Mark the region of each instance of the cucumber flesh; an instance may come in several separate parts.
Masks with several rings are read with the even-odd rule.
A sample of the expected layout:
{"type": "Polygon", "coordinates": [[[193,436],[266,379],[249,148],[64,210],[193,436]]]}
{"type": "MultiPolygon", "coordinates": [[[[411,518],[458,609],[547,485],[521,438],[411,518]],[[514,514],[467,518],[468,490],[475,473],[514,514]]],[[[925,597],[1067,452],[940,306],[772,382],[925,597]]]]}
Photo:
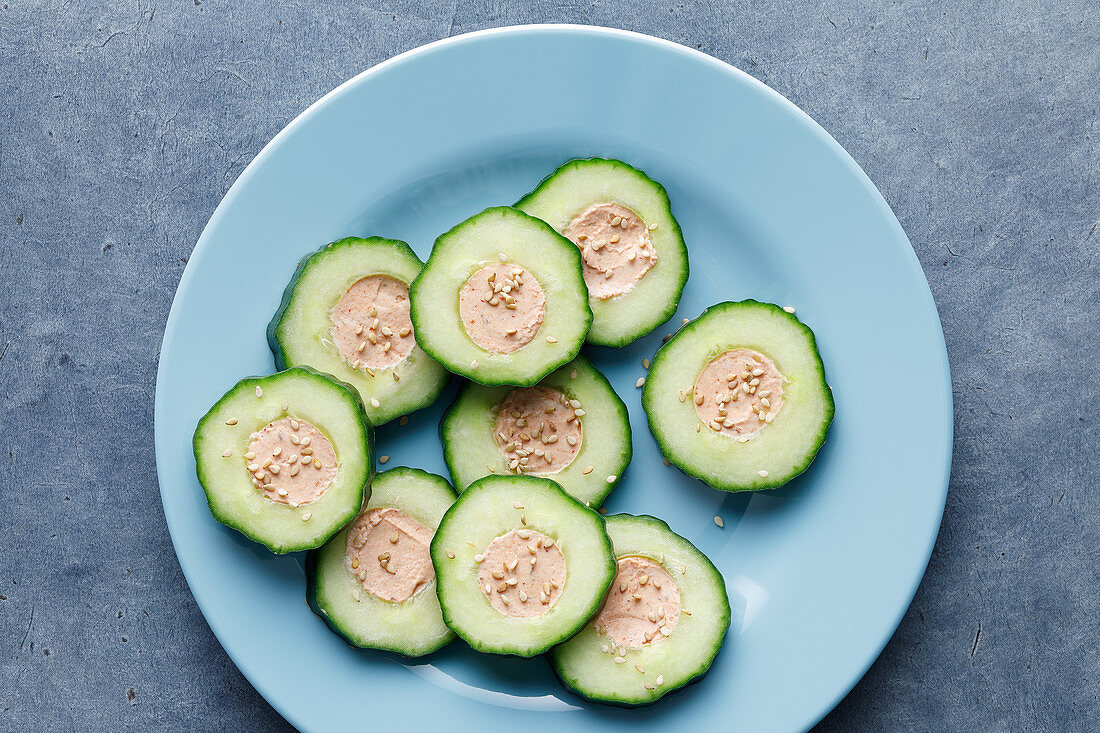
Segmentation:
{"type": "MultiPolygon", "coordinates": [[[[634,646],[617,644],[614,638],[622,632],[609,633],[598,625],[607,617],[599,615],[572,638],[550,651],[549,658],[558,676],[569,689],[590,700],[630,706],[648,704],[702,676],[710,667],[722,644],[732,617],[723,577],[706,556],[662,521],[652,517],[621,514],[606,517],[606,527],[619,560],[643,558],[651,565],[660,566],[667,575],[659,593],[661,597],[679,597],[679,613],[673,623],[662,616],[648,626],[652,639],[634,646]]],[[[626,595],[639,591],[639,581],[644,580],[653,595],[652,578],[624,575],[616,576],[608,602],[612,603],[621,583],[627,582],[626,595]]]]}
{"type": "Polygon", "coordinates": [[[597,609],[615,573],[614,557],[600,515],[576,501],[551,480],[529,476],[490,476],[473,482],[444,516],[431,546],[444,622],[477,651],[528,657],[541,653],[575,633],[597,609]],[[520,597],[523,584],[508,585],[510,581],[529,577],[526,563],[534,556],[540,563],[552,560],[557,552],[564,558],[564,582],[556,580],[553,603],[539,608],[541,588],[531,588],[526,602],[520,597]],[[479,575],[497,570],[497,557],[490,558],[493,542],[513,532],[530,534],[534,553],[521,546],[515,557],[505,556],[497,576],[484,582],[479,575]],[[532,604],[538,615],[518,616],[505,614],[491,599],[503,594],[516,606],[532,604]],[[551,539],[553,546],[534,545],[535,534],[551,539]]]}
{"type": "MultiPolygon", "coordinates": [[[[716,304],[685,326],[655,354],[641,397],[651,431],[665,457],[679,468],[718,489],[736,492],[780,487],[807,469],[824,441],[834,413],[834,402],[812,330],[777,305],[748,300],[716,304]],[[754,422],[754,432],[739,439],[715,431],[701,420],[692,396],[697,379],[710,362],[728,351],[741,349],[759,353],[768,359],[788,381],[782,389],[782,407],[769,423],[754,422]]],[[[739,398],[762,407],[761,396],[739,390],[739,398]]],[[[709,401],[715,397],[709,393],[703,396],[709,401]]]]}
{"type": "MultiPolygon", "coordinates": [[[[481,384],[530,386],[576,356],[588,331],[592,317],[581,269],[580,255],[575,246],[543,222],[508,206],[484,210],[437,238],[427,264],[411,286],[411,316],[421,346],[432,357],[453,372],[481,384]],[[524,293],[540,293],[544,300],[541,323],[527,330],[535,334],[520,347],[505,353],[495,353],[475,343],[462,319],[460,294],[474,275],[487,267],[510,264],[528,273],[524,293]]],[[[510,317],[506,302],[502,300],[485,312],[497,319],[510,317]]],[[[503,331],[507,323],[494,326],[503,331]]]]}
{"type": "MultiPolygon", "coordinates": [[[[306,563],[308,604],[332,630],[354,646],[395,652],[408,657],[418,657],[435,651],[453,640],[455,634],[444,624],[433,580],[405,601],[397,602],[384,600],[365,589],[348,560],[348,535],[353,523],[339,532],[322,547],[309,553],[306,563]]],[[[446,479],[417,469],[397,467],[377,475],[372,484],[372,494],[362,511],[391,508],[399,510],[433,532],[456,496],[446,479]]]]}
{"type": "MultiPolygon", "coordinates": [[[[440,427],[446,461],[453,481],[460,493],[475,480],[491,474],[535,473],[552,479],[573,496],[595,509],[618,484],[632,456],[631,432],[626,407],[606,379],[584,355],[580,356],[541,380],[538,386],[554,390],[570,400],[575,400],[585,414],[577,419],[581,427],[580,450],[568,465],[551,473],[540,472],[544,462],[538,454],[529,456],[530,471],[524,471],[525,466],[510,467],[515,454],[502,452],[501,445],[508,446],[497,434],[498,416],[511,395],[517,391],[535,389],[466,384],[443,417],[440,427]]],[[[548,444],[536,437],[529,441],[521,441],[523,430],[517,430],[517,435],[509,436],[511,444],[554,454],[564,448],[566,437],[548,444]]],[[[542,427],[537,423],[532,423],[526,435],[542,427]]],[[[567,411],[568,407],[559,405],[558,410],[567,411]]]]}
{"type": "Polygon", "coordinates": [[[327,245],[303,259],[286,289],[281,303],[268,328],[268,341],[279,369],[301,365],[312,367],[353,385],[360,394],[366,413],[374,425],[380,425],[394,418],[427,406],[435,401],[449,380],[448,372],[414,343],[418,335],[414,331],[402,336],[399,328],[389,329],[385,322],[374,326],[372,313],[363,307],[348,315],[349,323],[358,322],[364,347],[374,348],[370,336],[381,345],[396,345],[395,354],[411,346],[411,350],[398,363],[370,368],[342,356],[335,342],[333,312],[350,288],[367,278],[385,276],[398,281],[400,291],[394,297],[408,299],[407,286],[419,273],[424,265],[405,242],[377,237],[363,238],[349,237],[327,245]]]}
{"type": "MultiPolygon", "coordinates": [[[[357,514],[374,473],[374,432],[355,390],[311,369],[296,367],[269,376],[243,379],[227,392],[200,420],[192,440],[197,472],[213,517],[279,554],[318,547],[357,514]],[[246,457],[254,436],[272,422],[289,420],[305,422],[319,430],[331,445],[338,463],[335,479],[319,499],[295,507],[279,501],[253,484],[252,460],[246,457]]],[[[291,464],[288,450],[276,460],[284,477],[305,463],[305,456],[291,464]]]]}
{"type": "MultiPolygon", "coordinates": [[[[626,292],[610,298],[596,298],[606,273],[608,252],[616,246],[608,240],[594,243],[609,249],[591,250],[592,241],[577,242],[589,246],[585,255],[585,277],[593,286],[590,300],[594,320],[587,338],[588,343],[606,346],[623,346],[651,332],[674,315],[688,277],[688,255],[679,224],[673,215],[666,189],[643,172],[619,160],[592,158],[571,161],[562,165],[514,206],[549,223],[558,232],[567,233],[578,216],[594,205],[607,204],[623,207],[642,221],[655,253],[656,263],[626,292]]],[[[634,260],[618,264],[637,268],[634,260]]]]}

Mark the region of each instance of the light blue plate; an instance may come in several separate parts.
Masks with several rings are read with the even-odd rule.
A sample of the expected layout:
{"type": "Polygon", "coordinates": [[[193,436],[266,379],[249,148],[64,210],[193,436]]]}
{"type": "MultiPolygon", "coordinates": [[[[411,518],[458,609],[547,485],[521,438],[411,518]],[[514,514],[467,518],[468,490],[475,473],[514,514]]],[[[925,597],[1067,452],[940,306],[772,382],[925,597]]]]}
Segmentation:
{"type": "MultiPolygon", "coordinates": [[[[156,453],[164,508],[179,560],[201,610],[229,655],[262,696],[302,731],[389,730],[384,724],[412,715],[417,729],[506,730],[523,721],[544,730],[699,730],[794,731],[812,726],[851,688],[883,648],[916,591],[936,536],[945,500],[952,440],[951,395],[943,335],[924,275],[899,224],[869,179],[827,133],[775,92],[725,63],[671,43],[636,34],[586,27],[540,26],[482,32],[435,43],[383,63],[331,92],[281,132],[240,176],[207,225],[182,278],[165,331],[156,390],[156,453]],[[706,679],[646,710],[626,710],[585,703],[560,687],[545,661],[479,656],[458,642],[426,661],[407,663],[347,647],[305,606],[302,556],[276,557],[211,519],[195,475],[190,439],[198,418],[238,378],[274,370],[263,331],[300,256],[344,235],[383,235],[407,240],[425,258],[436,235],[486,206],[513,202],[570,157],[595,155],[622,158],[666,185],[690,251],[691,274],[674,325],[718,301],[750,298],[792,306],[815,331],[838,408],[827,442],[809,472],[782,490],[748,496],[719,493],[663,464],[647,428],[634,383],[672,324],[622,350],[596,349],[591,355],[628,404],[635,438],[635,458],[608,509],[661,516],[713,558],[726,579],[735,617],[724,648],[706,679]]],[[[387,466],[410,465],[445,474],[436,424],[454,389],[436,406],[379,430],[379,453],[393,456],[387,466]]]]}

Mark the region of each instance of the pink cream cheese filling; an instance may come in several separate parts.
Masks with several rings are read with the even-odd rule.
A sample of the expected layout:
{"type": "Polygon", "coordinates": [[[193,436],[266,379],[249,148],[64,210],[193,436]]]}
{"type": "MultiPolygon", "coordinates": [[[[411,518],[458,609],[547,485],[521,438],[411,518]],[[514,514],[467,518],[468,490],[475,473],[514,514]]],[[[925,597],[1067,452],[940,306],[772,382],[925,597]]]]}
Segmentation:
{"type": "Polygon", "coordinates": [[[389,275],[377,274],[361,278],[350,286],[330,313],[332,339],[342,359],[355,369],[363,368],[382,369],[392,367],[404,361],[414,349],[415,342],[410,314],[410,304],[407,284],[389,275]]]}
{"type": "Polygon", "coordinates": [[[267,499],[295,507],[320,499],[336,479],[338,468],[334,449],[330,441],[313,424],[290,417],[285,417],[272,422],[253,435],[246,456],[246,467],[253,483],[267,499]]]}
{"type": "Polygon", "coordinates": [[[603,607],[595,619],[595,625],[599,633],[604,634],[617,645],[634,648],[656,642],[670,635],[678,622],[681,610],[680,592],[672,578],[662,565],[651,558],[640,556],[624,556],[617,560],[617,573],[603,607]]]}
{"type": "Polygon", "coordinates": [[[698,418],[713,431],[728,437],[750,437],[772,422],[782,408],[784,388],[789,382],[768,357],[751,349],[737,348],[723,353],[711,360],[700,374],[692,391],[698,418]]]}
{"type": "Polygon", "coordinates": [[[495,538],[486,549],[478,570],[479,586],[493,607],[503,615],[518,617],[535,617],[546,613],[560,597],[566,578],[566,559],[552,538],[536,530],[516,529],[495,538]]]}
{"type": "Polygon", "coordinates": [[[386,507],[370,509],[360,514],[353,523],[348,533],[345,567],[360,583],[363,589],[384,601],[398,603],[406,601],[428,585],[436,578],[429,550],[434,532],[400,510],[386,507]]]}
{"type": "Polygon", "coordinates": [[[636,213],[616,203],[597,203],[588,207],[573,219],[563,234],[581,249],[584,264],[583,275],[591,296],[602,300],[622,295],[633,289],[657,262],[657,254],[647,225],[636,213]]]}
{"type": "Polygon", "coordinates": [[[495,440],[512,473],[545,475],[558,473],[573,462],[581,450],[582,440],[581,422],[568,398],[557,390],[542,386],[514,389],[500,407],[495,426],[495,440]]]}
{"type": "Polygon", "coordinates": [[[486,265],[471,275],[459,293],[459,313],[466,332],[476,345],[494,354],[512,353],[532,341],[540,329],[545,317],[545,293],[531,273],[516,264],[504,262],[486,265]]]}

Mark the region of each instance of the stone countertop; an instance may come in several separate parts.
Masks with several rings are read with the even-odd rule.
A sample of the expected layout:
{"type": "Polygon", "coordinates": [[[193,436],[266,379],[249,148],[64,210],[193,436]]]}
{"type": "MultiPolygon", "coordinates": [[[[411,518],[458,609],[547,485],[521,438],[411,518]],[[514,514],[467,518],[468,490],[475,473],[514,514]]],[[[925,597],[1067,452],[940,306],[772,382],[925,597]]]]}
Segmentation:
{"type": "Polygon", "coordinates": [[[513,3],[392,1],[384,5],[301,3],[275,10],[263,2],[70,3],[6,0],[0,10],[0,459],[4,508],[0,524],[0,730],[288,730],[288,726],[243,679],[202,620],[173,555],[157,490],[152,433],[157,348],[175,288],[199,232],[232,182],[269,139],[311,102],[364,68],[432,40],[491,26],[547,21],[618,26],[667,38],[723,59],[770,85],[815,118],[848,150],[881,190],[913,242],[941,314],[953,371],[956,442],[947,510],[928,572],[896,635],[859,685],[820,726],[820,731],[1093,730],[1100,728],[1100,525],[1098,397],[1100,162],[1100,6],[1075,0],[936,3],[856,0],[720,2],[568,1],[513,3]]]}

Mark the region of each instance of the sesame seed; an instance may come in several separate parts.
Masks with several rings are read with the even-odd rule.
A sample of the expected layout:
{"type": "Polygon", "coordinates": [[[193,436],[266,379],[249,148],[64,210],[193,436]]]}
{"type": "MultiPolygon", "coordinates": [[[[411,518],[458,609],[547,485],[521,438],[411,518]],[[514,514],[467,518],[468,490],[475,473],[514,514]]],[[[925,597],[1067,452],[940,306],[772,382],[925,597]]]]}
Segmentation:
{"type": "Polygon", "coordinates": [[[614,273],[614,269],[608,269],[605,273],[605,279],[609,279],[613,277],[614,273]]]}
{"type": "Polygon", "coordinates": [[[278,465],[271,465],[269,468],[270,472],[274,475],[278,475],[281,469],[278,465]]]}
{"type": "Polygon", "coordinates": [[[525,602],[528,600],[528,596],[526,592],[522,590],[520,590],[518,595],[521,602],[525,602]]]}
{"type": "Polygon", "coordinates": [[[716,515],[713,519],[714,523],[720,528],[724,528],[724,521],[721,517],[716,515]]]}
{"type": "Polygon", "coordinates": [[[232,451],[231,449],[227,449],[223,452],[222,456],[227,458],[232,456],[232,451]]]}
{"type": "Polygon", "coordinates": [[[449,559],[455,559],[456,556],[454,552],[447,550],[445,553],[449,559]]]}
{"type": "Polygon", "coordinates": [[[357,336],[362,334],[364,329],[362,325],[361,324],[356,326],[355,332],[354,332],[357,336]]]}
{"type": "Polygon", "coordinates": [[[594,467],[593,466],[589,466],[584,469],[582,473],[586,475],[590,474],[594,469],[594,467]]]}
{"type": "Polygon", "coordinates": [[[620,241],[620,237],[617,233],[611,237],[610,238],[610,243],[617,243],[620,241]]]}
{"type": "Polygon", "coordinates": [[[611,223],[611,227],[615,227],[619,226],[622,221],[622,217],[618,216],[616,216],[612,219],[611,223]]]}
{"type": "Polygon", "coordinates": [[[291,426],[294,431],[297,431],[300,427],[300,423],[296,420],[292,419],[291,422],[291,426]]]}
{"type": "Polygon", "coordinates": [[[256,458],[256,454],[254,452],[250,451],[245,454],[245,458],[249,460],[256,458]]]}
{"type": "Polygon", "coordinates": [[[510,578],[505,581],[509,586],[516,586],[518,583],[518,579],[516,578],[510,578]]]}
{"type": "Polygon", "coordinates": [[[642,574],[639,578],[639,585],[643,586],[647,584],[649,580],[649,576],[646,574],[642,574]]]}
{"type": "Polygon", "coordinates": [[[357,589],[353,589],[352,591],[352,595],[354,599],[356,602],[360,602],[361,598],[361,594],[359,590],[357,589]]]}
{"type": "Polygon", "coordinates": [[[355,569],[359,567],[359,561],[358,557],[353,558],[353,559],[351,563],[351,568],[355,569]]]}
{"type": "Polygon", "coordinates": [[[388,455],[384,455],[379,457],[379,462],[384,464],[388,461],[390,457],[388,455]]]}
{"type": "Polygon", "coordinates": [[[473,369],[477,369],[478,367],[478,358],[477,360],[476,358],[472,360],[470,365],[472,370],[473,369]]]}
{"type": "Polygon", "coordinates": [[[640,377],[636,380],[635,384],[636,388],[640,388],[644,385],[646,380],[645,377],[640,377]]]}
{"type": "Polygon", "coordinates": [[[637,664],[636,663],[635,668],[639,673],[644,674],[644,669],[642,665],[641,664],[637,664]]]}
{"type": "Polygon", "coordinates": [[[312,517],[312,513],[306,513],[301,516],[302,521],[309,521],[312,517]]]}
{"type": "Polygon", "coordinates": [[[639,594],[635,593],[633,594],[632,595],[632,599],[635,601],[640,601],[642,598],[639,594]]]}
{"type": "Polygon", "coordinates": [[[322,464],[319,459],[315,458],[314,457],[313,463],[314,467],[319,470],[322,468],[322,464]]]}
{"type": "Polygon", "coordinates": [[[678,394],[678,399],[680,403],[684,403],[686,400],[686,395],[684,391],[680,390],[678,394]]]}
{"type": "Polygon", "coordinates": [[[409,420],[408,416],[402,416],[399,420],[399,426],[403,426],[408,424],[409,420]]]}
{"type": "Polygon", "coordinates": [[[612,474],[612,475],[607,476],[606,481],[608,484],[612,484],[618,479],[617,475],[612,474]]]}
{"type": "Polygon", "coordinates": [[[761,478],[765,478],[769,475],[767,471],[762,469],[757,471],[757,475],[761,477],[761,478]]]}
{"type": "Polygon", "coordinates": [[[377,398],[373,397],[372,397],[370,401],[371,406],[376,409],[380,408],[380,402],[377,398]]]}
{"type": "Polygon", "coordinates": [[[513,508],[518,509],[524,509],[524,505],[520,502],[518,501],[514,501],[513,504],[513,508]]]}
{"type": "Polygon", "coordinates": [[[407,327],[403,328],[399,331],[399,336],[402,337],[406,337],[410,335],[411,331],[411,329],[407,327]]]}
{"type": "Polygon", "coordinates": [[[388,538],[390,543],[395,544],[399,541],[399,536],[397,532],[392,532],[388,538]]]}
{"type": "Polygon", "coordinates": [[[648,228],[650,231],[654,231],[660,226],[656,223],[651,223],[648,228]]]}
{"type": "Polygon", "coordinates": [[[792,306],[784,306],[782,309],[788,313],[793,314],[795,313],[795,308],[792,306]]]}
{"type": "Polygon", "coordinates": [[[649,690],[653,690],[655,686],[647,682],[643,685],[645,689],[649,690]]]}
{"type": "Polygon", "coordinates": [[[660,686],[663,685],[664,680],[663,675],[659,675],[655,681],[656,686],[660,686]]]}
{"type": "Polygon", "coordinates": [[[518,557],[517,559],[513,559],[507,566],[508,571],[514,571],[518,564],[518,557]]]}
{"type": "Polygon", "coordinates": [[[574,412],[574,416],[579,417],[586,415],[586,412],[582,409],[576,409],[574,412]]]}
{"type": "Polygon", "coordinates": [[[498,254],[498,258],[500,262],[507,262],[507,256],[504,252],[499,252],[498,254]]]}
{"type": "Polygon", "coordinates": [[[238,422],[237,418],[233,417],[234,418],[227,419],[225,424],[229,426],[234,426],[238,424],[238,422]]]}
{"type": "Polygon", "coordinates": [[[289,407],[289,403],[285,401],[281,403],[281,411],[285,412],[288,411],[289,407]]]}
{"type": "Polygon", "coordinates": [[[262,398],[263,394],[263,390],[260,386],[256,386],[255,391],[256,397],[258,398],[262,398]]]}
{"type": "Polygon", "coordinates": [[[625,658],[620,656],[616,656],[613,660],[615,664],[622,664],[626,662],[625,658]]]}
{"type": "Polygon", "coordinates": [[[507,596],[501,595],[500,598],[501,602],[505,605],[509,605],[510,601],[507,596]]]}
{"type": "Polygon", "coordinates": [[[570,378],[572,379],[576,379],[578,375],[578,371],[574,368],[570,373],[570,378]]]}
{"type": "Polygon", "coordinates": [[[397,382],[400,380],[400,376],[398,372],[394,370],[391,374],[394,381],[397,382]]]}
{"type": "Polygon", "coordinates": [[[739,443],[744,443],[748,442],[750,438],[747,436],[742,436],[737,439],[739,443]]]}
{"type": "Polygon", "coordinates": [[[662,456],[662,461],[665,466],[668,466],[672,464],[670,462],[667,458],[663,457],[662,456]]]}
{"type": "Polygon", "coordinates": [[[760,399],[760,403],[765,407],[770,407],[771,405],[770,401],[768,398],[764,397],[760,399]]]}

